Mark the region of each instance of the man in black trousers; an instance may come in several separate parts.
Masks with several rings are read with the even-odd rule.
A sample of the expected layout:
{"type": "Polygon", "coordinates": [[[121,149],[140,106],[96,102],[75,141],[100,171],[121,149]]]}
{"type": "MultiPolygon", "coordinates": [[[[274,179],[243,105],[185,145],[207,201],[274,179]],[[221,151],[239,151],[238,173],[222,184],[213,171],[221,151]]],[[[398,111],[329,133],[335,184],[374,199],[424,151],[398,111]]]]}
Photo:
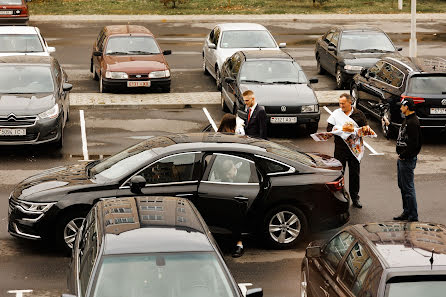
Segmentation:
{"type": "Polygon", "coordinates": [[[267,139],[267,118],[265,110],[263,106],[258,105],[255,99],[254,92],[250,90],[246,90],[248,91],[243,92],[243,99],[245,103],[247,110],[247,117],[245,121],[245,134],[252,137],[259,138],[267,139]]]}

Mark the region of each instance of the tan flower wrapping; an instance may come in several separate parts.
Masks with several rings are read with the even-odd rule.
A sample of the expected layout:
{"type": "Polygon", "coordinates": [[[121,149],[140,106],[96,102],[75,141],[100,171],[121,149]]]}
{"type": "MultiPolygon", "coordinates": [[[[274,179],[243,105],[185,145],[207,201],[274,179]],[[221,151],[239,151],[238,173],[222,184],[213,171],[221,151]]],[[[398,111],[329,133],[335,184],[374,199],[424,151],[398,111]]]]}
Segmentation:
{"type": "Polygon", "coordinates": [[[343,126],[342,127],[342,131],[347,132],[354,132],[354,129],[355,127],[353,122],[345,122],[343,126]]]}

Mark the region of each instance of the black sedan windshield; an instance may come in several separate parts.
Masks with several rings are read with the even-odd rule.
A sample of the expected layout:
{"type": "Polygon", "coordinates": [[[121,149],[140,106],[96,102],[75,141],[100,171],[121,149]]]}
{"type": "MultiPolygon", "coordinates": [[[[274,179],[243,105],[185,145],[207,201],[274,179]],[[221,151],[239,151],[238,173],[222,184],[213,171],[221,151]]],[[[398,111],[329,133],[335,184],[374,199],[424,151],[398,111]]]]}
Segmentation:
{"type": "Polygon", "coordinates": [[[54,85],[53,78],[50,67],[46,66],[17,65],[16,65],[6,65],[4,66],[0,66],[0,93],[49,93],[54,91],[54,85]]]}
{"type": "Polygon", "coordinates": [[[36,52],[42,52],[43,48],[39,38],[37,34],[2,34],[0,37],[0,52],[13,52],[17,53],[36,52]]]}
{"type": "Polygon", "coordinates": [[[106,48],[106,54],[109,55],[117,54],[122,55],[136,55],[159,54],[160,50],[154,38],[146,36],[118,36],[116,37],[111,37],[108,42],[106,48]]]}
{"type": "Polygon", "coordinates": [[[221,38],[220,47],[223,48],[272,48],[276,47],[276,43],[268,31],[263,30],[245,31],[237,31],[224,31],[221,38]]]}
{"type": "Polygon", "coordinates": [[[388,37],[384,33],[380,32],[344,32],[341,37],[340,46],[339,50],[343,51],[347,51],[380,52],[391,52],[396,51],[392,43],[388,37]]]}
{"type": "Polygon", "coordinates": [[[139,296],[173,296],[196,297],[207,297],[211,296],[220,297],[232,297],[236,296],[230,283],[216,256],[212,253],[172,253],[168,254],[126,255],[104,257],[96,282],[93,297],[121,297],[135,295],[130,293],[135,292],[139,296]]]}
{"type": "Polygon", "coordinates": [[[243,66],[240,73],[240,82],[265,83],[307,83],[307,79],[304,73],[298,64],[292,61],[272,60],[259,60],[255,61],[247,61],[243,66]]]}

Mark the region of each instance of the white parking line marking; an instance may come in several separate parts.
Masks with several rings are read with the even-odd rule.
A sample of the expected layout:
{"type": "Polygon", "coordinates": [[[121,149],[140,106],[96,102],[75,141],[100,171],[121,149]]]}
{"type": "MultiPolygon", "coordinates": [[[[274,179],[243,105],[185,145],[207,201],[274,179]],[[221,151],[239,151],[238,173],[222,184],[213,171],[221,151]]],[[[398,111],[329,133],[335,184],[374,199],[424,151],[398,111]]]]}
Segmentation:
{"type": "Polygon", "coordinates": [[[86,132],[84,114],[84,110],[79,110],[80,120],[81,134],[82,144],[82,148],[84,159],[83,161],[88,161],[89,159],[87,143],[86,132]]]}
{"type": "Polygon", "coordinates": [[[23,293],[30,293],[34,291],[32,290],[8,290],[10,291],[6,291],[11,294],[15,294],[16,296],[17,297],[23,297],[23,293]]]}
{"type": "Polygon", "coordinates": [[[218,129],[214,121],[208,111],[207,108],[203,107],[203,110],[210,123],[213,128],[216,133],[218,129]]]}
{"type": "MultiPolygon", "coordinates": [[[[372,153],[368,155],[384,155],[384,153],[379,153],[375,150],[365,141],[363,142],[365,147],[366,146],[372,153]]],[[[326,110],[325,111],[331,115],[333,113],[325,106],[322,107],[326,110]]]]}

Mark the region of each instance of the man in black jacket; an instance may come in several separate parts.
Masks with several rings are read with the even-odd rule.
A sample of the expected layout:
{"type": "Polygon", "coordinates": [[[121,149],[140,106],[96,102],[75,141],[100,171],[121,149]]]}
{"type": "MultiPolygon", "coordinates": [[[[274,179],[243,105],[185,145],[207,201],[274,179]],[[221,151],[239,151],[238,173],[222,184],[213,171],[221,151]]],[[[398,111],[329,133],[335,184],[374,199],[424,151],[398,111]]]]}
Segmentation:
{"type": "Polygon", "coordinates": [[[243,99],[246,105],[247,111],[247,117],[245,121],[245,134],[252,137],[259,138],[267,139],[267,119],[266,112],[263,106],[258,105],[255,99],[254,92],[250,90],[246,90],[248,91],[243,92],[243,99]]]}
{"type": "MultiPolygon", "coordinates": [[[[334,157],[342,163],[344,171],[348,162],[349,172],[349,193],[354,207],[358,208],[362,208],[362,204],[360,202],[359,189],[360,191],[360,163],[350,150],[344,140],[339,136],[335,136],[335,140],[334,138],[335,146],[334,157]]],[[[340,96],[339,101],[340,109],[360,127],[367,125],[367,120],[363,112],[357,109],[352,106],[352,99],[350,95],[345,93],[340,96]]],[[[330,117],[328,120],[327,131],[331,132],[334,126],[338,124],[334,122],[335,120],[330,117]]]]}
{"type": "Polygon", "coordinates": [[[411,98],[404,98],[401,102],[401,112],[406,116],[400,128],[396,144],[396,151],[398,155],[397,167],[398,177],[398,185],[401,192],[403,204],[403,212],[400,216],[394,217],[394,220],[406,220],[412,222],[418,221],[416,194],[414,184],[414,170],[416,166],[417,156],[421,149],[421,130],[419,120],[415,113],[415,104],[411,98]]]}

